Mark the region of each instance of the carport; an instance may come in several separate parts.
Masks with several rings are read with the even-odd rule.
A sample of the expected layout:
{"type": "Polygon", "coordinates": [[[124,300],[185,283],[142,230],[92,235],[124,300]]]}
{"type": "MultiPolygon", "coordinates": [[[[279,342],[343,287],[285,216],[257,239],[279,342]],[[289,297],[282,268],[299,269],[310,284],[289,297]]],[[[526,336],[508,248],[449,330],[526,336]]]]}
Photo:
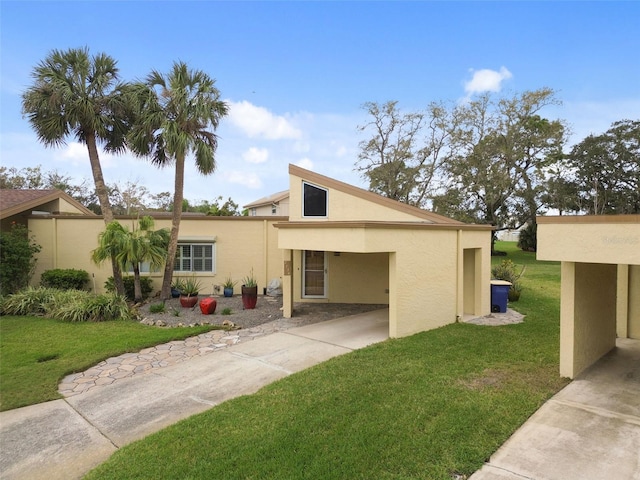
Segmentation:
{"type": "Polygon", "coordinates": [[[640,339],[640,215],[612,215],[608,216],[580,216],[538,217],[538,244],[537,259],[561,261],[561,315],[560,372],[562,376],[574,378],[608,352],[616,347],[616,338],[640,339]]]}
{"type": "Polygon", "coordinates": [[[293,302],[367,303],[389,305],[389,337],[401,337],[455,322],[467,314],[481,316],[489,313],[490,244],[491,226],[466,224],[397,202],[324,176],[290,165],[290,221],[275,223],[278,233],[278,247],[284,251],[283,290],[284,316],[294,316],[293,302]]]}

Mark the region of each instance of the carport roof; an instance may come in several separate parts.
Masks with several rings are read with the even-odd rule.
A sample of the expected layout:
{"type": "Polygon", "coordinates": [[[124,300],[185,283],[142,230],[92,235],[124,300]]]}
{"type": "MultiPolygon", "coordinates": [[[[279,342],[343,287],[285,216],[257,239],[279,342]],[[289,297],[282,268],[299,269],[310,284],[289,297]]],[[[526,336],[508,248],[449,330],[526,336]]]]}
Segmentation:
{"type": "Polygon", "coordinates": [[[290,229],[309,228],[314,229],[323,228],[348,228],[371,229],[422,229],[445,230],[491,230],[495,227],[485,224],[466,224],[461,222],[441,223],[417,222],[395,221],[287,221],[273,224],[277,228],[290,229]]]}

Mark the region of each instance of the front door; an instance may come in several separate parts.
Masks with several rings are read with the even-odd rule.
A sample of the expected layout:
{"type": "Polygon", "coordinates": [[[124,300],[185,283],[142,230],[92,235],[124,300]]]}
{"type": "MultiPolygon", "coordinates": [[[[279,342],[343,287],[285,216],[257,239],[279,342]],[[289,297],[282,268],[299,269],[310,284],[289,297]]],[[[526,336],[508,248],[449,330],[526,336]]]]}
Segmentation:
{"type": "Polygon", "coordinates": [[[303,258],[303,298],[326,298],[326,275],[327,271],[326,264],[326,256],[324,251],[304,251],[303,258]]]}

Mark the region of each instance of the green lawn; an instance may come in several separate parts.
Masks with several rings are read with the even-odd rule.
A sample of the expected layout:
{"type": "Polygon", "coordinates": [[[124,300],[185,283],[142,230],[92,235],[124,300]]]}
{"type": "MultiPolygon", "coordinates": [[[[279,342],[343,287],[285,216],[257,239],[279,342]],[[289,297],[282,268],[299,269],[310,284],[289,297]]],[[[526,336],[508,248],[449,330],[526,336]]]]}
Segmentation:
{"type": "Polygon", "coordinates": [[[187,328],[162,329],[128,321],[117,321],[97,323],[67,323],[39,317],[3,316],[0,320],[0,411],[6,410],[60,398],[57,387],[61,379],[68,374],[82,371],[110,357],[178,339],[184,338],[211,330],[210,326],[187,328]]]}
{"type": "Polygon", "coordinates": [[[535,262],[535,255],[516,251],[514,244],[498,244],[516,264],[527,264],[521,300],[515,306],[527,316],[523,324],[495,327],[455,324],[406,338],[391,340],[336,358],[272,384],[253,395],[231,400],[119,450],[111,459],[89,474],[88,479],[216,478],[237,479],[451,479],[454,473],[470,475],[547,399],[567,383],[558,373],[559,317],[559,264],[535,262]]]}

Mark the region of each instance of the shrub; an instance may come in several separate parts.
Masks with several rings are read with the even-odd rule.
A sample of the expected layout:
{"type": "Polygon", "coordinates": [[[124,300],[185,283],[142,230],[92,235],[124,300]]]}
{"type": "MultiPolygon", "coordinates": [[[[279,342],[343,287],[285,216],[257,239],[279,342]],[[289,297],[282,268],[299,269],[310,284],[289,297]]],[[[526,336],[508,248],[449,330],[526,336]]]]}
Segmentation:
{"type": "Polygon", "coordinates": [[[152,304],[149,307],[150,314],[151,313],[162,313],[166,312],[166,307],[164,302],[160,303],[152,304]]]}
{"type": "Polygon", "coordinates": [[[83,290],[86,284],[89,280],[89,274],[85,270],[69,269],[52,269],[43,272],[41,278],[41,286],[48,288],[55,288],[63,290],[68,290],[72,289],[79,290],[83,290]]]}
{"type": "Polygon", "coordinates": [[[81,322],[85,321],[98,322],[122,319],[123,320],[133,320],[133,314],[128,305],[125,297],[112,293],[97,295],[86,292],[81,292],[86,294],[85,298],[80,297],[74,302],[68,302],[51,312],[54,317],[64,321],[75,322],[81,322]]]}
{"type": "Polygon", "coordinates": [[[42,248],[33,242],[33,238],[29,238],[27,227],[14,223],[8,231],[0,232],[0,294],[5,295],[14,293],[24,288],[28,285],[34,270],[36,262],[35,256],[42,248]]]}
{"type": "MultiPolygon", "coordinates": [[[[128,275],[123,277],[126,299],[133,302],[135,298],[134,285],[134,276],[128,275]]],[[[140,281],[142,294],[142,298],[147,299],[153,290],[153,286],[151,278],[147,277],[140,277],[140,281]]],[[[114,293],[115,289],[113,277],[109,277],[105,283],[105,287],[108,292],[114,293]]]]}
{"type": "Polygon", "coordinates": [[[525,251],[536,252],[537,250],[537,223],[531,223],[521,230],[519,237],[518,244],[519,248],[525,251]]]}
{"type": "Polygon", "coordinates": [[[68,321],[103,321],[120,319],[129,320],[133,319],[133,313],[128,306],[124,297],[113,294],[96,295],[87,291],[77,290],[65,290],[40,287],[36,288],[28,288],[5,298],[0,305],[0,313],[7,315],[38,315],[68,321]]]}
{"type": "Polygon", "coordinates": [[[4,298],[0,307],[0,312],[4,315],[36,315],[41,316],[46,314],[51,306],[54,302],[54,297],[61,292],[56,289],[37,287],[29,287],[4,298]]]}
{"type": "Polygon", "coordinates": [[[231,309],[227,307],[228,308],[224,308],[221,313],[223,315],[231,315],[232,311],[231,309]]]}
{"type": "Polygon", "coordinates": [[[507,259],[502,261],[499,265],[494,266],[491,271],[492,277],[493,279],[509,281],[512,284],[508,293],[510,301],[517,301],[520,297],[522,286],[519,280],[524,273],[526,266],[523,267],[519,274],[516,271],[516,265],[509,259],[507,259]]]}

